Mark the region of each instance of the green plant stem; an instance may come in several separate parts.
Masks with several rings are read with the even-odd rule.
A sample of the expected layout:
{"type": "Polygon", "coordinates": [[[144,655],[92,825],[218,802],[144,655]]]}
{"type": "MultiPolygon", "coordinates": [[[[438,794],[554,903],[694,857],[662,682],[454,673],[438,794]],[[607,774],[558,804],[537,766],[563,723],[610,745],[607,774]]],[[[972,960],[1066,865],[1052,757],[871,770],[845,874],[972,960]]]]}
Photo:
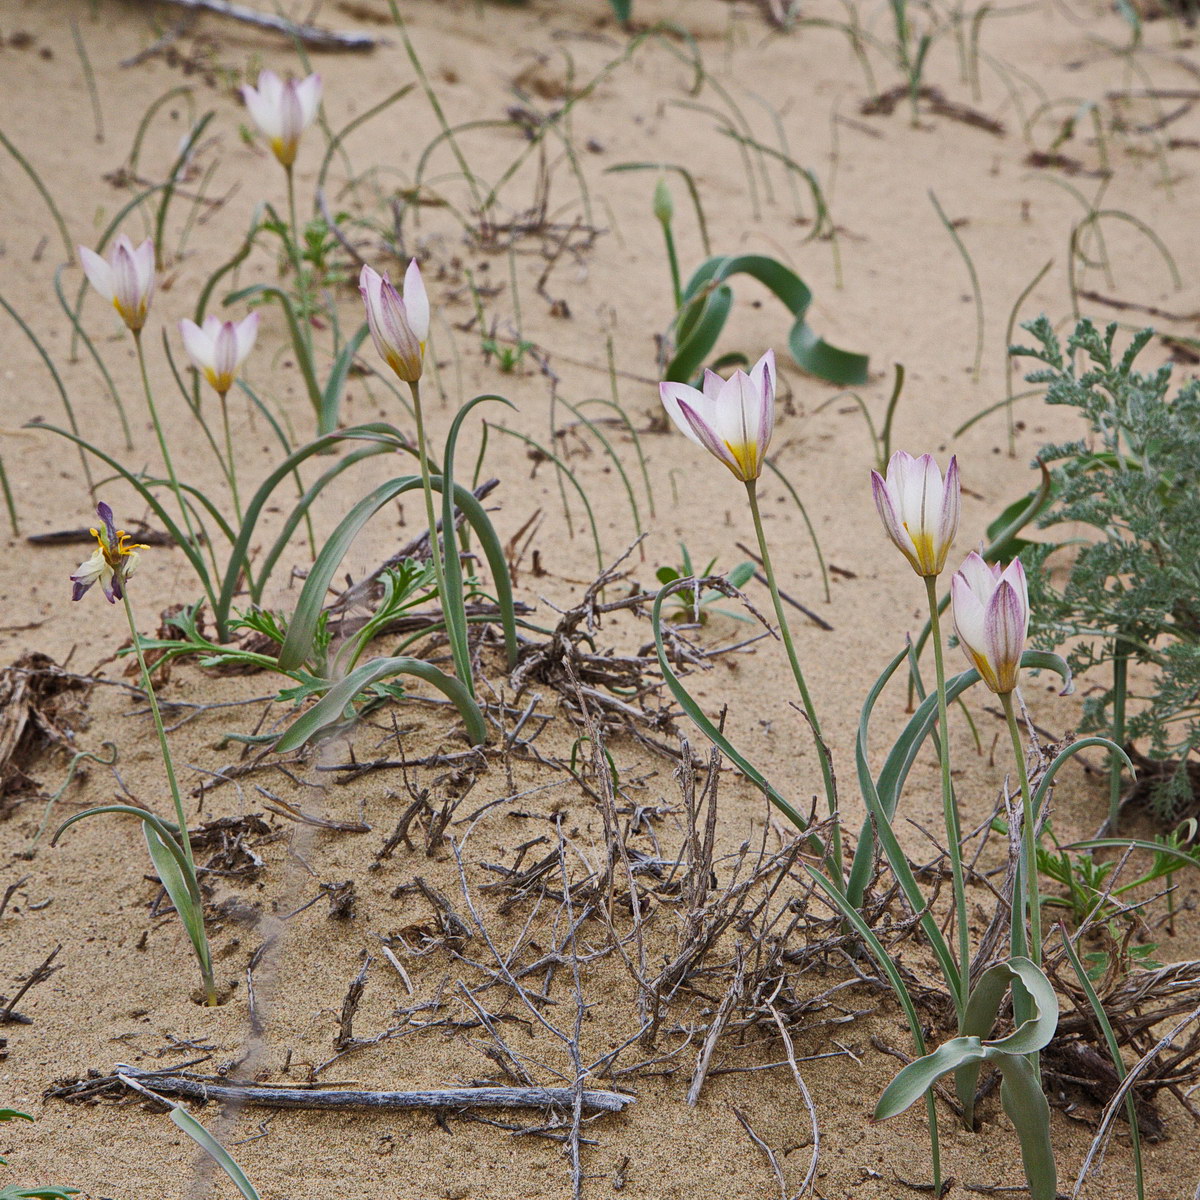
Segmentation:
{"type": "Polygon", "coordinates": [[[819,722],[802,670],[784,611],[763,527],[757,496],[757,480],[746,480],[745,484],[765,575],[767,579],[777,621],[795,682],[800,693],[804,711],[812,732],[820,764],[832,827],[831,848],[828,863],[834,881],[840,889],[843,885],[842,845],[835,784],[828,750],[823,739],[819,722]]]}
{"type": "Polygon", "coordinates": [[[190,512],[182,493],[155,404],[147,370],[140,330],[133,332],[144,393],[169,480],[184,522],[193,545],[199,545],[192,522],[190,512]]]}
{"type": "MultiPolygon", "coordinates": [[[[441,544],[438,534],[436,513],[431,482],[419,381],[415,380],[409,383],[413,404],[418,446],[418,455],[429,533],[430,551],[433,563],[438,597],[438,605],[449,630],[449,623],[446,619],[446,606],[448,602],[446,594],[445,575],[441,544]]],[[[447,530],[447,552],[454,552],[452,531],[447,530]]],[[[461,680],[464,685],[470,686],[470,680],[461,680]]]]}
{"type": "MultiPolygon", "coordinates": [[[[1029,934],[1028,955],[1040,969],[1042,961],[1042,938],[1035,828],[1036,820],[1025,761],[1025,755],[1013,703],[1012,692],[1000,694],[1011,738],[1022,798],[1022,846],[1021,895],[1014,895],[1012,920],[1014,930],[1028,920],[1029,934]]],[[[1012,947],[1013,955],[1020,953],[1019,946],[1023,938],[1016,938],[1012,947]]],[[[1030,1061],[1037,1070],[1037,1056],[1032,1055],[1030,1061]]]]}
{"type": "MultiPolygon", "coordinates": [[[[147,696],[174,805],[179,834],[178,840],[189,870],[189,883],[196,891],[197,901],[199,896],[195,865],[185,813],[171,754],[156,695],[145,659],[128,592],[128,581],[122,581],[122,599],[131,637],[140,668],[142,686],[147,696]]],[[[202,966],[202,971],[207,1005],[216,1006],[217,998],[211,968],[202,966]]]]}
{"type": "Polygon", "coordinates": [[[670,220],[662,220],[662,225],[672,280],[673,293],[675,312],[679,313],[683,306],[682,288],[679,263],[670,220]]]}
{"type": "Polygon", "coordinates": [[[13,537],[20,537],[20,528],[14,498],[10,486],[7,473],[0,458],[0,487],[9,519],[13,537]]]}
{"type": "Polygon", "coordinates": [[[222,417],[226,455],[225,472],[231,491],[237,523],[240,527],[242,520],[242,514],[237,483],[235,463],[227,404],[227,394],[223,392],[219,395],[222,417]]]}
{"type": "Polygon", "coordinates": [[[957,1014],[960,1020],[965,1013],[969,990],[970,968],[970,948],[961,847],[961,827],[951,777],[945,669],[937,589],[937,576],[925,576],[931,624],[931,637],[934,647],[938,703],[938,719],[941,780],[945,827],[950,857],[959,953],[959,977],[957,981],[955,999],[957,1014]]]}
{"type": "Polygon", "coordinates": [[[307,297],[304,290],[302,262],[300,247],[300,235],[297,216],[293,167],[289,165],[285,169],[287,184],[289,219],[291,236],[288,240],[288,247],[294,273],[296,293],[300,306],[300,324],[310,363],[312,362],[311,329],[307,297]]]}
{"type": "MultiPolygon", "coordinates": [[[[1125,736],[1126,685],[1129,652],[1124,642],[1116,638],[1113,653],[1113,707],[1112,740],[1119,746],[1123,747],[1125,736]]],[[[1109,803],[1108,834],[1115,835],[1118,831],[1121,796],[1122,761],[1118,755],[1112,754],[1110,758],[1109,803]]]]}

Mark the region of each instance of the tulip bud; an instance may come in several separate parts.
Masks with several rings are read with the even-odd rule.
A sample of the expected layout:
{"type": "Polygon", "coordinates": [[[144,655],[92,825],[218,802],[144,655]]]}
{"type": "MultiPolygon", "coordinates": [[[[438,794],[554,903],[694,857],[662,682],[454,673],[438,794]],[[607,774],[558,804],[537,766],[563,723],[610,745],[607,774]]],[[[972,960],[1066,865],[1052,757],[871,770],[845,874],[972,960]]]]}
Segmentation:
{"type": "Polygon", "coordinates": [[[924,454],[917,458],[898,450],[889,460],[886,479],[876,471],[872,471],[872,486],[875,503],[889,537],[905,556],[918,574],[924,577],[936,576],[942,572],[958,526],[960,511],[960,486],[956,457],[952,457],[944,481],[931,455],[924,454]]]}
{"type": "Polygon", "coordinates": [[[1027,581],[1019,559],[1014,559],[1003,571],[998,564],[990,565],[973,551],[951,579],[951,593],[955,631],[962,649],[989,689],[998,694],[1009,693],[1017,687],[1030,614],[1027,581]]]}
{"type": "Polygon", "coordinates": [[[386,275],[382,276],[369,266],[364,266],[360,275],[360,291],[364,301],[370,333],[380,354],[401,380],[411,383],[418,381],[423,371],[423,356],[429,328],[430,312],[428,300],[417,262],[413,258],[406,272],[402,298],[386,275]]]}
{"type": "Polygon", "coordinates": [[[665,178],[660,177],[656,186],[653,201],[653,214],[664,226],[671,223],[674,210],[672,195],[665,178]]]}

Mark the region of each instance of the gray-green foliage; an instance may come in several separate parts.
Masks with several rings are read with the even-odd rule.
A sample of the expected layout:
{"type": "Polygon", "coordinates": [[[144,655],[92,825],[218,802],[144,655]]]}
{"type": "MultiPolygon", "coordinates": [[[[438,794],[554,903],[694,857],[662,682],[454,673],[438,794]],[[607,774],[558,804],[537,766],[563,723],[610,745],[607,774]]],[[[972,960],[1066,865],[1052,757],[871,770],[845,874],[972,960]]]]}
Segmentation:
{"type": "Polygon", "coordinates": [[[1088,320],[1080,321],[1063,347],[1044,316],[1024,326],[1037,339],[1037,347],[1012,350],[1045,363],[1028,381],[1046,385],[1046,403],[1076,407],[1090,428],[1081,440],[1044,447],[1038,457],[1053,469],[1054,499],[1039,521],[1043,527],[1077,521],[1092,530],[1087,539],[1036,548],[1024,556],[1031,584],[1032,636],[1045,647],[1074,642],[1068,660],[1076,672],[1106,664],[1112,669],[1092,677],[1108,686],[1087,701],[1085,727],[1146,742],[1151,756],[1170,764],[1154,798],[1160,814],[1168,818],[1190,794],[1184,762],[1200,743],[1200,490],[1200,382],[1190,379],[1171,393],[1171,366],[1145,374],[1134,370],[1134,361],[1154,335],[1151,329],[1136,334],[1122,354],[1114,345],[1117,328],[1113,323],[1102,333],[1088,320]],[[1125,663],[1146,664],[1150,687],[1127,696],[1139,702],[1125,725],[1125,663]]]}

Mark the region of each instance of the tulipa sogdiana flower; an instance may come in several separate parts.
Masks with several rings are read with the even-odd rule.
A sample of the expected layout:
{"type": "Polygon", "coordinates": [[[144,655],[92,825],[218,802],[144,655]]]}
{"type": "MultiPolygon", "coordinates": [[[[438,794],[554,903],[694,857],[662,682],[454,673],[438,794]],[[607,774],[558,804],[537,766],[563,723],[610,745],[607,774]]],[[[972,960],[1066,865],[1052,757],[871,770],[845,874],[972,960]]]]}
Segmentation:
{"type": "Polygon", "coordinates": [[[247,85],[241,87],[241,94],[253,120],[266,137],[277,160],[289,171],[296,158],[300,136],[315,118],[321,98],[322,82],[319,75],[313,74],[299,81],[290,78],[285,82],[273,71],[265,70],[260,73],[257,88],[247,85]]]}
{"type": "Polygon", "coordinates": [[[1012,692],[1017,686],[1030,615],[1027,582],[1020,560],[1015,558],[1006,568],[987,564],[978,553],[972,552],[951,579],[951,593],[955,631],[964,652],[990,691],[1003,695],[1012,692]]]}
{"type": "Polygon", "coordinates": [[[360,274],[360,291],[364,301],[370,332],[379,353],[402,381],[412,384],[420,379],[423,368],[423,358],[430,325],[430,306],[417,261],[413,259],[406,270],[402,297],[387,277],[364,265],[360,274]]]}
{"type": "Polygon", "coordinates": [[[727,381],[709,369],[705,371],[702,391],[678,382],[660,382],[660,396],[665,409],[679,430],[727,466],[737,479],[746,483],[759,479],[774,427],[775,360],[773,351],[768,349],[748,374],[737,369],[727,381]]]}
{"type": "Polygon", "coordinates": [[[134,544],[129,541],[130,535],[123,530],[116,529],[111,508],[101,501],[96,510],[102,522],[101,528],[92,528],[90,532],[97,542],[97,549],[71,576],[73,601],[78,601],[95,583],[99,582],[107,600],[112,604],[125,597],[123,584],[136,570],[139,559],[138,551],[147,548],[144,544],[134,544]]]}
{"type": "Polygon", "coordinates": [[[225,321],[214,315],[206,317],[202,326],[186,319],[180,322],[180,328],[185,347],[194,364],[220,396],[224,397],[232,386],[240,369],[254,346],[260,315],[255,311],[239,322],[225,321]]]}
{"type": "Polygon", "coordinates": [[[903,451],[896,451],[889,460],[886,477],[872,470],[872,486],[875,503],[888,536],[908,560],[918,575],[928,578],[941,573],[958,527],[960,512],[960,483],[956,457],[951,458],[944,480],[932,456],[924,453],[918,459],[903,451]]]}
{"type": "Polygon", "coordinates": [[[79,245],[78,249],[87,278],[98,293],[111,303],[131,331],[137,335],[145,324],[155,285],[155,255],[153,243],[149,238],[135,248],[126,234],[120,234],[107,259],[88,248],[79,245]]]}

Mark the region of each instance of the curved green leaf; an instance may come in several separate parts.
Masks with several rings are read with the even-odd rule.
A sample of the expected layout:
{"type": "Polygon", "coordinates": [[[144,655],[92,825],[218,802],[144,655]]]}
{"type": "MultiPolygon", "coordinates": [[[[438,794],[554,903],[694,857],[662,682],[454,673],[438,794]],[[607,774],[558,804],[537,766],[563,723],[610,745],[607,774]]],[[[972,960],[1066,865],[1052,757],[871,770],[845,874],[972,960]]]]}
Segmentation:
{"type": "Polygon", "coordinates": [[[924,1095],[941,1076],[969,1064],[982,1062],[987,1056],[986,1049],[978,1037],[957,1037],[944,1043],[933,1052],[906,1065],[895,1077],[885,1090],[877,1103],[873,1116],[876,1121],[887,1120],[903,1112],[924,1095]]]}
{"type": "Polygon", "coordinates": [[[282,753],[297,749],[318,733],[341,722],[346,708],[359,693],[377,681],[400,674],[414,675],[440,690],[455,704],[467,727],[468,735],[473,745],[482,745],[486,739],[486,729],[480,709],[461,682],[419,659],[406,656],[374,659],[362,664],[330,688],[323,698],[297,720],[276,742],[275,751],[282,753]]]}
{"type": "MultiPolygon", "coordinates": [[[[869,716],[882,690],[908,653],[907,648],[895,657],[870,691],[861,713],[856,746],[856,767],[859,785],[869,813],[860,836],[847,886],[847,897],[852,907],[860,907],[870,873],[873,855],[873,830],[877,833],[894,875],[933,949],[947,984],[956,997],[961,994],[958,966],[937,921],[929,910],[926,899],[892,827],[894,804],[889,809],[871,775],[867,753],[867,737],[869,716]]],[[[910,723],[909,729],[931,701],[936,712],[936,694],[926,698],[910,723]]],[[[953,684],[961,680],[959,676],[947,688],[948,703],[953,684]]],[[[904,734],[896,746],[904,744],[904,734]]],[[[932,725],[932,717],[925,730],[932,725]]]]}
{"type": "Polygon", "coordinates": [[[1057,1028],[1059,1012],[1056,993],[1042,970],[1027,957],[1013,957],[1006,962],[990,967],[980,978],[968,1002],[962,1030],[964,1034],[985,1038],[995,1021],[1001,999],[1008,988],[1023,991],[1031,1003],[1033,1014],[1006,1037],[985,1043],[989,1050],[999,1053],[1025,1055],[1038,1052],[1049,1044],[1057,1028]]]}
{"type": "Polygon", "coordinates": [[[1003,1107],[1018,1133],[1024,1169],[1029,1186],[1030,1200],[1057,1200],[1057,1175],[1050,1135],[1051,1124],[1049,1107],[1036,1072],[1028,1059],[1022,1056],[1007,1054],[998,1057],[995,1061],[1002,1074],[1001,1098],[1003,1107]]]}
{"type": "Polygon", "coordinates": [[[369,423],[321,436],[299,448],[278,464],[262,483],[246,506],[239,535],[230,553],[229,563],[214,605],[214,617],[218,626],[219,640],[226,640],[228,618],[239,577],[248,558],[250,542],[254,534],[257,521],[278,484],[310,456],[323,452],[341,440],[371,440],[394,446],[403,447],[408,445],[402,435],[392,426],[385,423],[369,423]]]}
{"type": "MultiPolygon", "coordinates": [[[[894,816],[901,792],[915,758],[937,720],[937,695],[933,691],[921,703],[890,751],[874,786],[882,811],[889,821],[894,816]]],[[[906,649],[894,658],[869,693],[860,716],[856,754],[860,785],[871,778],[868,757],[868,730],[871,713],[885,685],[908,654],[906,649]]],[[[847,885],[847,894],[853,904],[860,904],[870,873],[874,842],[869,819],[863,825],[847,885]]],[[[1064,680],[1063,696],[1073,691],[1073,680],[1068,666],[1060,656],[1051,653],[1026,650],[1022,655],[1022,669],[1051,669],[1064,680]]],[[[951,704],[980,678],[976,670],[971,668],[947,681],[947,705],[951,704]]]]}
{"type": "Polygon", "coordinates": [[[1073,742],[1056,756],[1047,769],[1033,796],[1033,807],[1036,814],[1040,810],[1041,802],[1060,768],[1073,756],[1085,749],[1096,746],[1102,747],[1121,758],[1136,778],[1136,770],[1131,760],[1124,750],[1110,739],[1100,736],[1091,736],[1073,742]]]}
{"type": "Polygon", "coordinates": [[[259,1195],[241,1168],[215,1137],[185,1109],[180,1105],[172,1104],[170,1119],[211,1157],[237,1187],[246,1200],[260,1200],[259,1195]]]}
{"type": "MultiPolygon", "coordinates": [[[[714,745],[741,770],[744,775],[763,790],[770,801],[802,832],[807,829],[807,823],[799,813],[732,744],[718,728],[711,722],[685,688],[672,669],[666,655],[661,628],[661,608],[665,598],[683,589],[694,587],[695,581],[689,577],[670,582],[657,593],[652,610],[652,625],[660,670],[673,696],[691,719],[714,745]]],[[[813,843],[821,853],[820,843],[813,839],[813,843]]]]}
{"type": "Polygon", "coordinates": [[[254,603],[260,604],[265,586],[278,560],[285,550],[293,534],[317,497],[330,483],[348,468],[369,457],[395,451],[390,445],[371,445],[348,453],[319,477],[310,487],[303,491],[280,531],[272,547],[260,561],[259,568],[253,581],[247,581],[249,593],[254,603]]]}
{"type": "Polygon", "coordinates": [[[178,914],[194,950],[203,975],[206,980],[212,975],[211,957],[205,929],[202,902],[195,882],[181,859],[178,846],[172,838],[164,839],[149,823],[143,820],[143,831],[149,853],[159,878],[178,914]]]}
{"type": "MultiPolygon", "coordinates": [[[[398,477],[381,485],[357,503],[328,538],[309,573],[289,624],[286,638],[278,659],[281,670],[289,671],[299,668],[311,653],[318,622],[326,591],[337,569],[357,534],[378,510],[397,496],[422,485],[420,475],[398,477]]],[[[497,583],[498,596],[501,591],[501,579],[507,577],[502,548],[483,507],[470,491],[460,485],[454,485],[454,500],[476,533],[497,583]]],[[[430,480],[432,488],[440,492],[443,485],[442,477],[434,475],[430,480]]],[[[510,588],[507,593],[508,605],[511,614],[512,597],[510,588]]],[[[515,645],[515,623],[510,635],[515,645]]],[[[507,643],[510,636],[507,624],[505,634],[507,643]]]]}
{"type": "Polygon", "coordinates": [[[333,432],[337,427],[340,404],[345,383],[357,352],[369,332],[369,326],[364,322],[351,338],[346,342],[334,363],[321,396],[321,401],[318,411],[318,435],[333,432]]]}
{"type": "MultiPolygon", "coordinates": [[[[482,402],[494,400],[516,410],[505,397],[495,394],[485,394],[474,397],[460,408],[453,420],[445,442],[442,479],[451,483],[451,487],[442,486],[442,535],[445,594],[440,599],[454,658],[456,673],[473,696],[474,691],[463,589],[462,568],[455,537],[454,502],[456,489],[453,485],[454,475],[454,456],[461,427],[467,415],[482,402]]],[[[512,617],[511,587],[505,562],[503,584],[497,579],[497,592],[502,615],[506,612],[512,617]],[[506,584],[508,593],[507,604],[500,597],[501,589],[506,584]]],[[[512,643],[508,641],[509,622],[504,623],[510,670],[515,663],[515,626],[512,643]]],[[[435,530],[430,530],[430,538],[435,537],[435,530]]]]}
{"type": "Polygon", "coordinates": [[[684,304],[677,318],[677,348],[665,374],[667,379],[686,383],[694,377],[713,348],[727,317],[733,296],[725,282],[733,274],[747,274],[761,282],[782,301],[795,319],[788,340],[789,349],[798,366],[809,373],[841,385],[863,384],[867,381],[868,356],[838,349],[817,336],[804,322],[813,295],[802,279],[779,261],[764,255],[714,256],[700,265],[684,290],[684,304]]]}
{"type": "MultiPolygon", "coordinates": [[[[176,841],[178,830],[172,823],[167,822],[148,810],[130,805],[115,804],[92,807],[72,816],[60,824],[52,838],[51,845],[55,845],[67,828],[85,818],[106,813],[115,813],[133,816],[149,825],[169,847],[174,843],[178,849],[176,841]]],[[[180,849],[178,858],[181,863],[185,861],[180,849]]]]}

